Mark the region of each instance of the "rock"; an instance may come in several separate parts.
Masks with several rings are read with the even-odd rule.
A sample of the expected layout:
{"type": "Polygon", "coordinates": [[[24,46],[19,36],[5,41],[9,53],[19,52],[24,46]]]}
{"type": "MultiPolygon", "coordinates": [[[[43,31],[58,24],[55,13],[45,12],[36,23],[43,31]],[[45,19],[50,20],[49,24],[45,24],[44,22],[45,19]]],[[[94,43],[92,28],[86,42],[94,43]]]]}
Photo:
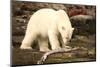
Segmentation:
{"type": "MultiPolygon", "coordinates": [[[[48,57],[44,63],[43,64],[58,63],[72,62],[87,61],[95,61],[95,58],[91,58],[94,56],[91,57],[89,56],[87,50],[81,49],[80,47],[80,49],[73,51],[71,51],[67,53],[66,52],[62,53],[56,53],[49,56],[48,57]]],[[[14,66],[18,65],[16,66],[21,65],[36,65],[39,60],[40,60],[44,53],[45,52],[39,52],[36,50],[24,50],[23,48],[23,50],[16,48],[11,49],[13,50],[12,53],[12,62],[13,66],[14,66]]]]}
{"type": "Polygon", "coordinates": [[[77,16],[70,17],[70,19],[72,23],[72,25],[75,29],[74,33],[78,35],[84,35],[95,34],[96,32],[96,21],[95,17],[88,15],[75,15],[77,16]]]}

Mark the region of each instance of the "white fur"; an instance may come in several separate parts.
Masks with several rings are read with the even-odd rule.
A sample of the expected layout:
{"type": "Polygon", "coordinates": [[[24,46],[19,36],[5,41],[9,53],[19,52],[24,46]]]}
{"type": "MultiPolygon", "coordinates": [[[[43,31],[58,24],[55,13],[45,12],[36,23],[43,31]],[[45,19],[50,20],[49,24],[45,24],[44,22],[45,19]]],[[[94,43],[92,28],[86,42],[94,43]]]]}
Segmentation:
{"type": "MultiPolygon", "coordinates": [[[[68,16],[65,12],[64,10],[60,10],[56,11],[52,9],[41,9],[39,10],[32,15],[28,23],[26,32],[23,42],[22,40],[22,44],[20,48],[23,49],[31,49],[31,46],[34,41],[35,40],[37,39],[39,43],[40,51],[49,51],[50,49],[48,47],[48,42],[50,42],[51,48],[52,50],[59,49],[61,48],[58,38],[60,32],[63,41],[65,45],[66,43],[67,45],[67,43],[71,38],[73,30],[72,25],[71,27],[71,23],[68,16]]],[[[64,44],[63,46],[65,46],[64,44]]]]}

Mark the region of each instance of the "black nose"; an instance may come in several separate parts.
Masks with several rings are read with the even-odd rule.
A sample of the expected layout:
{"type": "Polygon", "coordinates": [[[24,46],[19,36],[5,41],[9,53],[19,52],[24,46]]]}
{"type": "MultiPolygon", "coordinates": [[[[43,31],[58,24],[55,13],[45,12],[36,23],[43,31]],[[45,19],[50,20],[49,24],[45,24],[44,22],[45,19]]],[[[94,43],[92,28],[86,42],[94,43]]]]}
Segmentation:
{"type": "Polygon", "coordinates": [[[67,40],[70,38],[66,37],[67,40]]]}
{"type": "Polygon", "coordinates": [[[68,41],[71,42],[71,40],[68,41]]]}

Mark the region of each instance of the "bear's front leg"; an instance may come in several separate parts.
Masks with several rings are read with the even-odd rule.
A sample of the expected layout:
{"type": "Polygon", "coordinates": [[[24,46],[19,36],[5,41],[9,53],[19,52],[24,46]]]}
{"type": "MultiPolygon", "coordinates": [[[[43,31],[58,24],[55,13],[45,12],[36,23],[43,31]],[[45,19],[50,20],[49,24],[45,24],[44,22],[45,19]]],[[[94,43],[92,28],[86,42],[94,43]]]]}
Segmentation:
{"type": "Polygon", "coordinates": [[[50,51],[48,43],[48,38],[39,38],[38,43],[39,41],[39,45],[40,51],[45,52],[50,51]]]}
{"type": "Polygon", "coordinates": [[[36,36],[35,35],[31,33],[32,34],[26,34],[24,38],[20,47],[22,49],[32,49],[32,44],[36,38],[36,36]]]}
{"type": "Polygon", "coordinates": [[[53,33],[55,32],[49,31],[48,34],[50,43],[52,50],[54,50],[61,49],[60,45],[57,34],[53,33]]]}

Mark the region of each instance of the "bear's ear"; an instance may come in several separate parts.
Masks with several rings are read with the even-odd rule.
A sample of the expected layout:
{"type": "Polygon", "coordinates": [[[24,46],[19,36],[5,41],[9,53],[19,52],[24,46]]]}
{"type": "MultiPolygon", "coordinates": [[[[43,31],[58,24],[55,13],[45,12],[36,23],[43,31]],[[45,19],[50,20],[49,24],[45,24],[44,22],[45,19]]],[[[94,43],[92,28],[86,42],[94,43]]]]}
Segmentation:
{"type": "Polygon", "coordinates": [[[75,28],[72,28],[72,32],[74,29],[75,28]]]}

